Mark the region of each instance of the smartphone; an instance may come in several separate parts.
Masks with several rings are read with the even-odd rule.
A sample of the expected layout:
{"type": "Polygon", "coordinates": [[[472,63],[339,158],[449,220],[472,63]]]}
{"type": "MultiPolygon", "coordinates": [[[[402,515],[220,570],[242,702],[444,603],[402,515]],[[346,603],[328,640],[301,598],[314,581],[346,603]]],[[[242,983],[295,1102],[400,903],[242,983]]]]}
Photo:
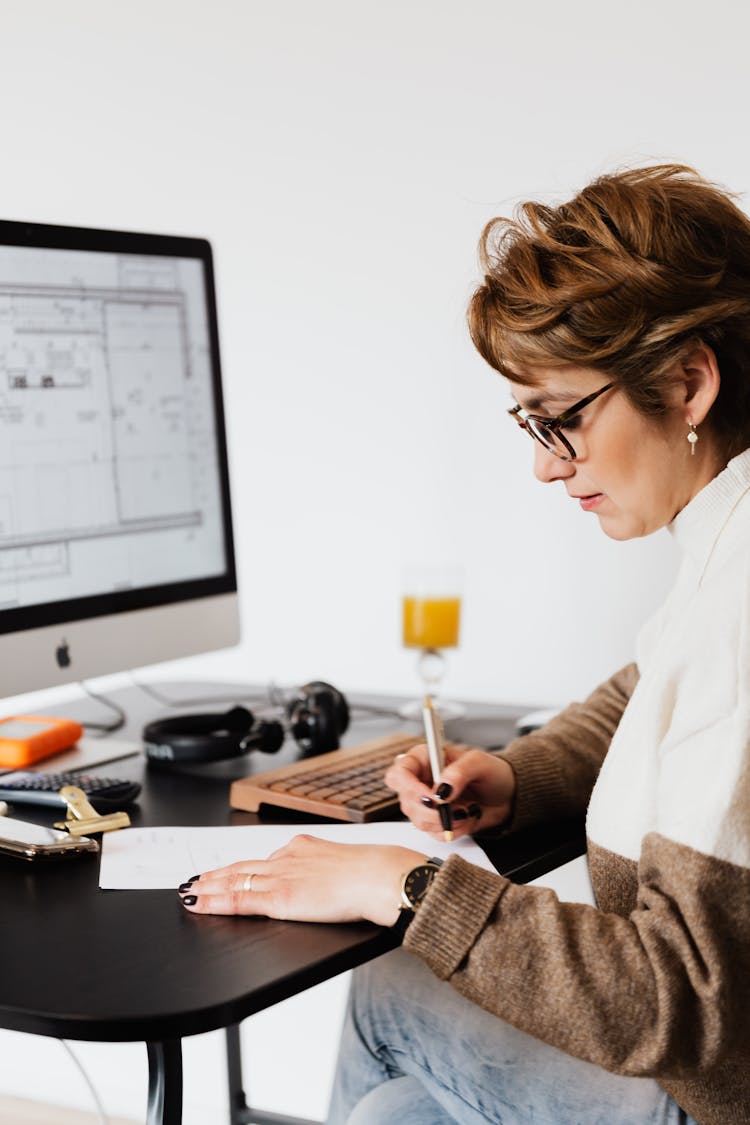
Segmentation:
{"type": "Polygon", "coordinates": [[[73,837],[62,831],[0,815],[0,856],[5,855],[28,860],[52,859],[76,854],[98,852],[100,847],[95,840],[87,837],[73,837]]]}

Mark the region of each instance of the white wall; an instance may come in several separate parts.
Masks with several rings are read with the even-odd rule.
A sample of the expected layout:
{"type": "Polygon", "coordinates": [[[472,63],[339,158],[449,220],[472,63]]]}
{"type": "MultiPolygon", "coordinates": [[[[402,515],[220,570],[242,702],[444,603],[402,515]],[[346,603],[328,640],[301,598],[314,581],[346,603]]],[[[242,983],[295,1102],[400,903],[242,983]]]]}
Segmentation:
{"type": "Polygon", "coordinates": [[[411,690],[414,663],[398,646],[398,597],[402,565],[431,553],[466,567],[466,611],[462,650],[450,659],[449,688],[468,697],[555,703],[579,695],[630,657],[636,627],[664,593],[675,563],[666,536],[623,546],[603,539],[594,520],[531,477],[531,451],[505,418],[505,388],[472,351],[464,325],[464,307],[476,279],[475,246],[484,221],[527,196],[565,197],[599,171],[643,160],[684,160],[742,193],[750,187],[750,152],[746,143],[748,11],[733,0],[632,0],[627,6],[594,0],[524,4],[500,0],[274,0],[130,0],[126,5],[98,0],[5,0],[0,13],[0,96],[2,107],[0,215],[10,218],[205,235],[215,244],[245,635],[241,650],[198,667],[291,683],[322,675],[346,688],[411,690]]]}
{"type": "Polygon", "coordinates": [[[10,217],[207,235],[215,245],[246,640],[233,666],[249,677],[294,682],[322,675],[350,688],[408,689],[414,681],[412,656],[399,649],[398,602],[402,565],[433,551],[466,567],[466,611],[462,650],[451,659],[449,687],[469,697],[559,702],[588,689],[631,654],[636,624],[660,597],[672,570],[671,552],[660,539],[622,546],[603,540],[595,520],[531,478],[530,449],[504,416],[508,397],[501,382],[472,351],[464,325],[464,307],[478,275],[474,251],[483,222],[524,196],[564,197],[600,170],[643,159],[682,159],[740,191],[750,186],[750,161],[745,140],[747,14],[727,0],[712,5],[712,25],[702,3],[637,0],[627,8],[595,2],[512,4],[505,0],[388,0],[384,2],[135,0],[127,5],[83,0],[4,4],[0,86],[4,106],[0,214],[10,217]]]}

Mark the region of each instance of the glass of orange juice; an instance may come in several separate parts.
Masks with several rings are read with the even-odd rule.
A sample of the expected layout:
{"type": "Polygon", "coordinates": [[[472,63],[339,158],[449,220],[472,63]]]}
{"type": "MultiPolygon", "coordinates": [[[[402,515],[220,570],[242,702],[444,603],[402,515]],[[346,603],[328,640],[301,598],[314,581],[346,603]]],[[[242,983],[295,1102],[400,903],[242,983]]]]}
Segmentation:
{"type": "MultiPolygon", "coordinates": [[[[463,577],[462,568],[450,566],[420,566],[407,568],[404,578],[402,604],[402,640],[405,647],[419,650],[417,667],[424,693],[433,696],[433,704],[444,718],[456,717],[464,712],[463,705],[441,699],[438,692],[445,670],[444,650],[457,647],[459,643],[463,577]]],[[[422,699],[406,703],[400,710],[404,717],[421,718],[423,703],[422,699]]]]}

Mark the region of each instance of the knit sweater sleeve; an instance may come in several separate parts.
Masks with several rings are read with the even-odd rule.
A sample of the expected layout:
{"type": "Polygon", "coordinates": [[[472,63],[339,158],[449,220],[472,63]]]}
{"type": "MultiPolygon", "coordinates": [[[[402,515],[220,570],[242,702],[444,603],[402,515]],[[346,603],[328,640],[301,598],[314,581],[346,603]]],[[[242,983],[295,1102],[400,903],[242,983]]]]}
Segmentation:
{"type": "Polygon", "coordinates": [[[573,703],[539,730],[513,741],[498,755],[507,759],[514,770],[517,784],[513,815],[503,828],[513,830],[556,817],[584,815],[597,776],[615,730],[638,681],[638,669],[634,662],[623,668],[601,685],[582,703],[573,703]]]}
{"type": "Polygon", "coordinates": [[[750,870],[697,853],[654,832],[645,839],[638,869],[637,907],[626,917],[582,904],[560,902],[553,891],[541,887],[517,885],[453,856],[444,865],[405,936],[404,945],[465,996],[524,1031],[571,1054],[623,1075],[656,1077],[666,1086],[711,1073],[726,1063],[727,1042],[745,1043],[750,997],[750,924],[744,904],[750,901],[750,870]]]}

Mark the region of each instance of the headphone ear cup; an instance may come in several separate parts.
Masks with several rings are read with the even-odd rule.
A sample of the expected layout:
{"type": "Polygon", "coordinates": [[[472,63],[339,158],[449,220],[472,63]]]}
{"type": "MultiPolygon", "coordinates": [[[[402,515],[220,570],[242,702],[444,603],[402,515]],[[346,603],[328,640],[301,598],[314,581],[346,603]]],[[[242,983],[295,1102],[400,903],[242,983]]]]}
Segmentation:
{"type": "Polygon", "coordinates": [[[285,732],[282,723],[275,720],[260,720],[243,739],[240,745],[242,750],[247,751],[256,749],[267,754],[275,753],[281,749],[285,738],[285,732]]]}
{"type": "Polygon", "coordinates": [[[315,708],[312,700],[305,697],[299,697],[289,703],[287,708],[292,736],[305,754],[315,755],[333,747],[322,745],[320,736],[321,724],[319,710],[315,708]]]}
{"type": "Polygon", "coordinates": [[[350,720],[350,712],[347,700],[343,693],[326,681],[313,681],[303,686],[301,690],[312,695],[317,698],[325,699],[329,702],[332,709],[332,714],[337,736],[344,734],[348,728],[350,720]]]}
{"type": "Polygon", "coordinates": [[[349,709],[345,697],[331,685],[322,681],[313,681],[303,686],[297,696],[288,705],[287,709],[292,735],[306,754],[314,755],[337,749],[340,744],[340,735],[344,733],[349,723],[349,709]]]}

